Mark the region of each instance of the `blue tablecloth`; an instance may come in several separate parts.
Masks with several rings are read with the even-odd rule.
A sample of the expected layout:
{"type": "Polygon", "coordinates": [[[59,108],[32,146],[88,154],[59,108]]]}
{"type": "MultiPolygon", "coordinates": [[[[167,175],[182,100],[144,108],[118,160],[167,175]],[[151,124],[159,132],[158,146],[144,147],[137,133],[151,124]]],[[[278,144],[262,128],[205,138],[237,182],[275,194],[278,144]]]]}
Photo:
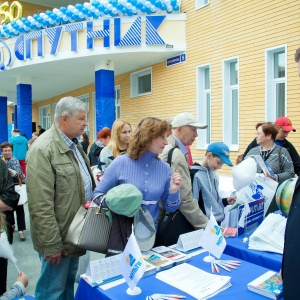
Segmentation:
{"type": "MultiPolygon", "coordinates": [[[[112,288],[105,291],[100,288],[92,288],[82,279],[80,280],[77,291],[75,296],[75,300],[89,299],[90,300],[125,300],[146,299],[146,296],[155,293],[178,293],[186,295],[186,299],[190,300],[195,299],[189,295],[157,279],[156,279],[155,274],[141,279],[138,285],[142,291],[141,295],[133,296],[126,295],[126,290],[128,287],[127,282],[112,288]]],[[[211,299],[234,300],[240,299],[247,300],[265,300],[265,297],[250,291],[246,288],[248,283],[269,270],[263,267],[255,265],[245,261],[242,261],[240,267],[236,270],[228,272],[222,269],[220,275],[227,275],[231,276],[231,282],[232,286],[226,290],[211,298],[211,299]]],[[[210,272],[210,263],[204,262],[203,259],[208,253],[204,253],[194,257],[189,263],[207,272],[210,272]]],[[[233,257],[223,254],[221,259],[233,259],[233,257]]]]}
{"type": "Polygon", "coordinates": [[[232,256],[246,261],[278,272],[281,268],[282,259],[282,255],[275,253],[263,251],[253,250],[248,249],[248,243],[242,243],[242,239],[243,235],[238,237],[230,238],[225,239],[227,244],[224,253],[232,256]]]}

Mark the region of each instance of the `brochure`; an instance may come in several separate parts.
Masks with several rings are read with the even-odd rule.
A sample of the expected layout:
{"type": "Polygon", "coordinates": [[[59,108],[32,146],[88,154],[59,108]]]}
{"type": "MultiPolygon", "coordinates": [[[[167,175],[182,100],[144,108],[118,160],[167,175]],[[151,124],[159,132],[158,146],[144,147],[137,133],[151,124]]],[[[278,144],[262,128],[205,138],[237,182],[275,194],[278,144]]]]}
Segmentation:
{"type": "Polygon", "coordinates": [[[171,260],[153,251],[149,250],[150,251],[146,251],[142,252],[142,255],[144,259],[144,261],[149,263],[156,267],[158,272],[159,271],[168,268],[172,267],[174,264],[175,263],[171,260]]]}
{"type": "Polygon", "coordinates": [[[275,300],[281,297],[283,292],[283,286],[281,278],[279,273],[272,271],[268,271],[248,284],[247,286],[249,290],[257,293],[267,297],[271,299],[275,299],[275,300]]]}
{"type": "Polygon", "coordinates": [[[175,265],[185,262],[189,261],[191,258],[191,257],[183,253],[169,247],[164,246],[161,246],[153,248],[151,250],[173,261],[175,265]]]}

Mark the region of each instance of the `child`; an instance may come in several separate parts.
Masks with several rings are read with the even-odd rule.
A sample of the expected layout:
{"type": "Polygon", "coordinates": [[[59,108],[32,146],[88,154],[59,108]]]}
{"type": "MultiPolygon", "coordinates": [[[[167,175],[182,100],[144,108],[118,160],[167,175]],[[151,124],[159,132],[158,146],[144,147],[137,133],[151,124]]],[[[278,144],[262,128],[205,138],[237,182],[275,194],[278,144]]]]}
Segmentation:
{"type": "MultiPolygon", "coordinates": [[[[25,290],[28,285],[28,280],[27,276],[24,272],[20,272],[18,275],[17,279],[12,288],[1,296],[0,295],[0,300],[8,300],[17,297],[19,297],[25,294],[25,290]]],[[[5,228],[4,224],[5,224],[3,215],[0,211],[0,236],[3,228],[4,229],[5,228]]]]}
{"type": "Polygon", "coordinates": [[[222,165],[225,164],[229,166],[234,166],[230,160],[229,155],[230,151],[227,145],[221,142],[216,142],[209,145],[206,152],[205,156],[200,163],[199,171],[195,174],[193,182],[193,196],[198,202],[200,208],[209,219],[211,214],[211,209],[216,220],[219,224],[223,221],[225,217],[224,210],[224,206],[234,204],[236,200],[236,196],[232,196],[222,199],[219,195],[218,191],[219,183],[219,179],[216,170],[221,169],[222,165]]]}

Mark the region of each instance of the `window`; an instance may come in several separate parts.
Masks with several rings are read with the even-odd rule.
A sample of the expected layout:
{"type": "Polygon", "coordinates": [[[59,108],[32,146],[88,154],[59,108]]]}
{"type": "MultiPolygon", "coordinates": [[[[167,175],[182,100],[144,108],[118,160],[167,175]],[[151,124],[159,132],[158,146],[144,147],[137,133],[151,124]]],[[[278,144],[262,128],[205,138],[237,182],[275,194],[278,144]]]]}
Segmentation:
{"type": "Polygon", "coordinates": [[[115,112],[116,120],[118,117],[119,119],[121,115],[120,110],[120,86],[116,86],[115,89],[115,112]]]}
{"type": "Polygon", "coordinates": [[[209,0],[195,0],[195,4],[196,10],[197,10],[203,7],[208,5],[209,4],[209,0]]]}
{"type": "Polygon", "coordinates": [[[239,140],[238,136],[239,130],[239,85],[238,58],[231,58],[233,59],[224,60],[223,63],[223,130],[224,142],[229,146],[231,150],[238,150],[238,146],[239,140]]]}
{"type": "Polygon", "coordinates": [[[151,94],[152,90],[152,68],[151,68],[140,71],[131,74],[131,98],[144,95],[151,94]]]}
{"type": "Polygon", "coordinates": [[[57,103],[53,103],[52,106],[52,123],[54,123],[54,116],[57,103]]]}
{"type": "Polygon", "coordinates": [[[265,75],[266,93],[266,121],[273,121],[280,116],[285,116],[287,113],[286,109],[287,103],[287,80],[286,82],[287,75],[286,64],[287,66],[286,57],[286,46],[279,47],[266,50],[266,71],[265,75]]]}
{"type": "Polygon", "coordinates": [[[11,124],[15,123],[14,122],[14,112],[11,112],[11,124]]]}
{"type": "Polygon", "coordinates": [[[50,120],[50,105],[48,105],[39,108],[39,113],[40,123],[41,127],[45,129],[45,130],[49,129],[51,125],[50,120]]]}
{"type": "Polygon", "coordinates": [[[197,143],[198,148],[206,149],[211,142],[211,103],[210,80],[210,65],[204,65],[197,68],[197,114],[199,119],[203,123],[208,125],[207,130],[201,130],[201,135],[198,136],[197,143]]]}
{"type": "MultiPolygon", "coordinates": [[[[89,95],[87,94],[85,95],[84,95],[77,97],[79,99],[84,102],[87,106],[88,110],[89,110],[89,95]]],[[[87,114],[87,124],[88,124],[85,129],[86,130],[84,130],[87,135],[88,135],[88,136],[90,140],[90,136],[89,133],[90,135],[89,122],[89,111],[87,114]]]]}

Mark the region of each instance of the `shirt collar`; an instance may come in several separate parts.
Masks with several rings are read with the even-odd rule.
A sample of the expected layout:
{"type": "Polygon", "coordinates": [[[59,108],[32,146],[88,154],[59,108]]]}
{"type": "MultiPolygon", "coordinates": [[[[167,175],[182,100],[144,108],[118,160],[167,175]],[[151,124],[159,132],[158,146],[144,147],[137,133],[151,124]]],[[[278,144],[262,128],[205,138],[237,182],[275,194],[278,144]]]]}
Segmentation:
{"type": "Polygon", "coordinates": [[[178,139],[175,135],[172,135],[176,141],[179,147],[179,148],[184,155],[187,155],[188,153],[188,152],[185,146],[181,141],[182,140],[178,139]]]}
{"type": "MultiPolygon", "coordinates": [[[[63,140],[69,148],[74,147],[76,147],[76,144],[70,139],[60,130],[58,126],[57,127],[57,128],[63,140]]],[[[77,142],[78,144],[78,141],[77,142]]]]}

